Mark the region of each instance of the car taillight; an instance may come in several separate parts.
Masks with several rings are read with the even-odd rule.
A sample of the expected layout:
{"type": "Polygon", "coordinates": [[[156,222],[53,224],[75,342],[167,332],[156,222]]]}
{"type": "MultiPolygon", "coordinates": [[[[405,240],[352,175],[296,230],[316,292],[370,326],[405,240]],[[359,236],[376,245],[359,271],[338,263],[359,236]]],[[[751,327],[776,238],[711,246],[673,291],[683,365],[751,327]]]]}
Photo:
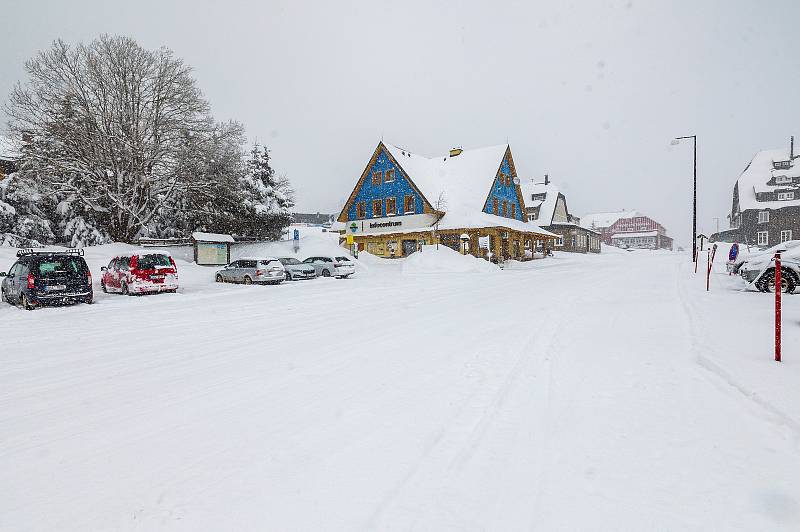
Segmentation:
{"type": "Polygon", "coordinates": [[[87,281],[88,285],[92,286],[92,275],[90,271],[87,271],[87,281]]]}
{"type": "Polygon", "coordinates": [[[36,288],[35,287],[35,281],[33,273],[29,273],[27,277],[27,288],[32,289],[36,288]]]}
{"type": "Polygon", "coordinates": [[[255,271],[256,276],[260,276],[264,274],[264,271],[259,269],[255,271]]]}

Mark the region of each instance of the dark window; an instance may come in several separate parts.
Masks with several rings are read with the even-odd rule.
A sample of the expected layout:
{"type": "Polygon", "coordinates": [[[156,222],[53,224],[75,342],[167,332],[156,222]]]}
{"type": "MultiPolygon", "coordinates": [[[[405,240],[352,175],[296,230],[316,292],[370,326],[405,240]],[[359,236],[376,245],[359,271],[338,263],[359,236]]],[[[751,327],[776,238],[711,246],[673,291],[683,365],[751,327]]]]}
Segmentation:
{"type": "Polygon", "coordinates": [[[409,213],[415,213],[415,201],[413,195],[407,195],[404,199],[404,213],[408,214],[409,213]]]}
{"type": "Polygon", "coordinates": [[[380,185],[382,182],[382,171],[374,171],[372,174],[372,185],[380,185]]]}
{"type": "Polygon", "coordinates": [[[337,257],[336,256],[336,260],[342,262],[350,262],[350,261],[347,257],[341,256],[337,257]]]}
{"type": "Polygon", "coordinates": [[[137,256],[137,265],[138,269],[153,269],[157,267],[171,267],[172,265],[169,256],[162,254],[149,254],[137,256]]]}
{"type": "Polygon", "coordinates": [[[495,215],[498,215],[499,213],[499,202],[497,198],[493,198],[493,211],[495,215]]]}
{"type": "Polygon", "coordinates": [[[395,170],[393,169],[387,169],[385,173],[384,182],[393,182],[395,179],[395,170]]]}
{"type": "Polygon", "coordinates": [[[503,217],[507,217],[508,209],[508,202],[504,200],[502,206],[502,215],[503,217]]]}
{"type": "Polygon", "coordinates": [[[512,203],[511,206],[511,216],[512,218],[516,218],[516,204],[512,203]]]}
{"type": "Polygon", "coordinates": [[[383,202],[380,200],[373,200],[373,217],[378,217],[382,216],[382,210],[383,202]]]}
{"type": "Polygon", "coordinates": [[[61,257],[57,258],[41,259],[38,264],[38,271],[43,278],[52,277],[62,275],[73,275],[85,273],[86,269],[84,261],[77,257],[61,257]]]}
{"type": "Polygon", "coordinates": [[[240,263],[242,268],[256,268],[257,264],[255,260],[241,260],[240,263]]]}
{"type": "Polygon", "coordinates": [[[366,218],[366,203],[364,202],[359,202],[357,205],[357,218],[362,219],[366,218]]]}
{"type": "Polygon", "coordinates": [[[386,212],[387,216],[396,214],[396,198],[392,197],[386,199],[386,212]]]}

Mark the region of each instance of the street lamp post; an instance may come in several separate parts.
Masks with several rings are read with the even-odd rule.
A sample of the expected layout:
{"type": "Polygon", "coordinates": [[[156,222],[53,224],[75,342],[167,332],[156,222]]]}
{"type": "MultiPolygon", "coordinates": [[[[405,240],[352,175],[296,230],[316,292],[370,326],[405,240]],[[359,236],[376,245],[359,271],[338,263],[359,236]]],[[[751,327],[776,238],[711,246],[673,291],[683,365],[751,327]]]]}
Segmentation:
{"type": "Polygon", "coordinates": [[[697,181],[697,135],[692,135],[690,136],[686,136],[676,137],[672,142],[673,146],[679,144],[681,140],[692,139],[693,141],[693,150],[694,154],[693,159],[693,234],[692,238],[693,246],[693,261],[697,261],[697,181]]]}

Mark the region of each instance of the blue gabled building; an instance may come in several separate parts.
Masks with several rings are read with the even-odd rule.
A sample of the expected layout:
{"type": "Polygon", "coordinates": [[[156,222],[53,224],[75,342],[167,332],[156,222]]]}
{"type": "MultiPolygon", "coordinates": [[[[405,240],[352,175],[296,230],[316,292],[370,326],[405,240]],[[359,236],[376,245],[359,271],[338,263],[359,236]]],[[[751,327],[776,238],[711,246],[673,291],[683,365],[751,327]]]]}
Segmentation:
{"type": "Polygon", "coordinates": [[[344,224],[346,234],[351,235],[359,248],[379,256],[392,257],[406,256],[417,250],[421,244],[441,243],[459,251],[498,258],[523,258],[538,242],[550,245],[556,236],[528,221],[510,146],[504,145],[469,150],[455,149],[440,157],[424,157],[397,146],[379,142],[337,219],[344,224]]]}

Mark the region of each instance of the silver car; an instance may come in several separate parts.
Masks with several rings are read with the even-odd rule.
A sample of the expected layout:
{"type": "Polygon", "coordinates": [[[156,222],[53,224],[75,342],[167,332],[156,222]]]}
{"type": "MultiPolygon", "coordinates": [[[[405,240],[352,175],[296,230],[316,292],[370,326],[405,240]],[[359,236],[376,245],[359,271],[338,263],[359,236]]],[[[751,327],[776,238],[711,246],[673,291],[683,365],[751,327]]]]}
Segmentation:
{"type": "Polygon", "coordinates": [[[243,258],[232,262],[222,269],[217,271],[215,275],[216,282],[229,282],[249,284],[280,284],[285,278],[285,270],[282,263],[276,258],[269,257],[267,258],[243,258]]]}
{"type": "Polygon", "coordinates": [[[355,265],[351,260],[344,256],[312,256],[304,260],[303,263],[314,267],[318,276],[327,277],[347,278],[355,273],[355,265]]]}
{"type": "Polygon", "coordinates": [[[281,257],[277,259],[283,264],[285,271],[285,277],[287,281],[303,279],[312,279],[316,277],[316,271],[314,267],[310,265],[301,263],[300,261],[295,258],[289,257],[281,257]]]}

